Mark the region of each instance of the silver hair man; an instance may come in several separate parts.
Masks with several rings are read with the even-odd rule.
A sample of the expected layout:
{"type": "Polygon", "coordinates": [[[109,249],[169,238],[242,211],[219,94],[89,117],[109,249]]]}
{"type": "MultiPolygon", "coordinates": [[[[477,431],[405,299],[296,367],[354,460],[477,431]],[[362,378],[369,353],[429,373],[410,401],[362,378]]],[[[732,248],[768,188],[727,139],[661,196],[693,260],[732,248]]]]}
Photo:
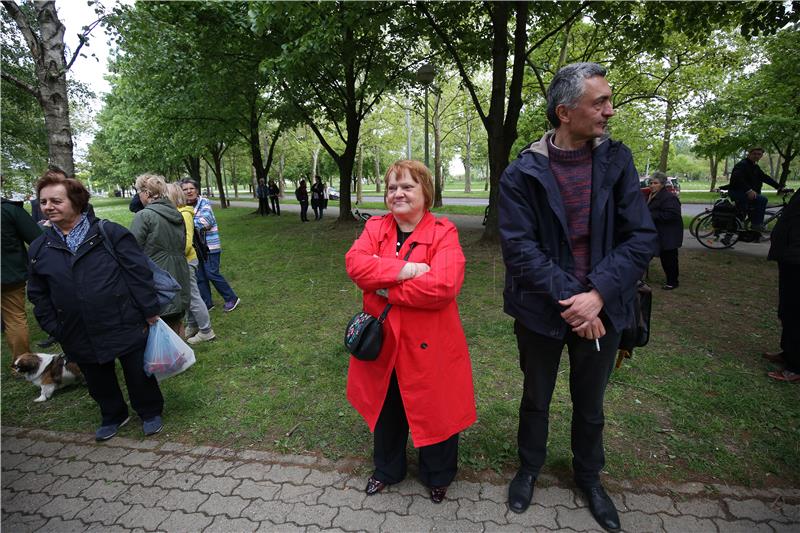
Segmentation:
{"type": "Polygon", "coordinates": [[[564,105],[573,109],[584,92],[584,83],[586,79],[597,76],[606,77],[606,69],[595,63],[589,62],[582,62],[568,65],[558,71],[550,84],[547,95],[547,117],[553,127],[558,128],[561,124],[556,113],[557,105],[564,105]]]}

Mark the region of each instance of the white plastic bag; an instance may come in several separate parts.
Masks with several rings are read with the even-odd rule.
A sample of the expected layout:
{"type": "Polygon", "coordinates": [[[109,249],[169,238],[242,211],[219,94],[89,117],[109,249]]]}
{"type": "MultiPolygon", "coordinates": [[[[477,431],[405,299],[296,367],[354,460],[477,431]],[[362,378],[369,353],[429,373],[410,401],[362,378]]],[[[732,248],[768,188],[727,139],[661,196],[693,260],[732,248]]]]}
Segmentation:
{"type": "Polygon", "coordinates": [[[192,366],[196,361],[193,351],[160,317],[157,322],[149,327],[149,333],[144,355],[144,371],[149,376],[155,376],[159,382],[167,378],[180,373],[192,366]]]}

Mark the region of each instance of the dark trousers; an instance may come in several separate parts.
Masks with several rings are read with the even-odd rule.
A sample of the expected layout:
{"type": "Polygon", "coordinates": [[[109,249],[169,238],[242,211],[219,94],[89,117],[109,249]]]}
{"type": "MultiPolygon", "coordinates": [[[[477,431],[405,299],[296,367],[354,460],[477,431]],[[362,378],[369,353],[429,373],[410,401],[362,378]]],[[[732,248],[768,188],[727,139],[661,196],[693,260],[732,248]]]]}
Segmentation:
{"type": "Polygon", "coordinates": [[[270,211],[270,210],[268,202],[268,198],[258,198],[259,206],[258,211],[261,216],[269,215],[270,211]]]}
{"type": "Polygon", "coordinates": [[[664,271],[667,285],[675,286],[679,286],[679,264],[678,260],[679,252],[677,248],[672,250],[663,250],[659,253],[661,265],[664,271]]]}
{"type": "MultiPolygon", "coordinates": [[[[79,367],[85,378],[91,397],[96,401],[100,408],[102,416],[102,426],[121,422],[128,417],[128,408],[118,383],[115,370],[115,360],[107,363],[98,364],[92,363],[78,363],[79,367]]],[[[143,355],[143,348],[119,357],[132,408],[143,421],[162,414],[164,402],[156,377],[149,377],[144,373],[143,355]]]]}
{"type": "Polygon", "coordinates": [[[320,201],[318,200],[311,200],[311,206],[315,216],[315,220],[319,220],[321,217],[321,212],[320,201]]]}
{"type": "Polygon", "coordinates": [[[595,341],[584,339],[569,331],[564,339],[555,339],[535,333],[516,321],[515,330],[520,356],[520,366],[524,376],[523,393],[519,413],[518,449],[522,470],[537,476],[545,461],[549,422],[549,408],[557,376],[561,356],[564,345],[568,348],[570,363],[570,391],[573,405],[571,435],[571,444],[573,456],[573,469],[576,483],[582,487],[599,484],[599,474],[605,463],[602,435],[604,424],[603,400],[606,386],[615,362],[620,335],[604,322],[607,334],[600,339],[600,352],[596,351],[595,341]]]}
{"type": "MultiPolygon", "coordinates": [[[[374,477],[381,482],[392,484],[402,481],[405,477],[407,468],[406,451],[409,428],[396,376],[393,371],[385,401],[375,428],[373,457],[375,468],[374,477]]],[[[458,433],[444,441],[419,448],[419,477],[423,484],[430,487],[444,487],[449,485],[455,477],[457,470],[458,446],[458,433]]]]}
{"type": "Polygon", "coordinates": [[[308,221],[307,210],[308,212],[308,206],[309,206],[308,202],[300,202],[301,214],[301,221],[308,221]]]}
{"type": "Polygon", "coordinates": [[[800,264],[794,264],[778,261],[779,275],[779,298],[778,315],[782,324],[781,347],[786,365],[786,369],[792,372],[800,373],[800,300],[798,296],[800,292],[800,264]]]}
{"type": "Polygon", "coordinates": [[[280,208],[279,199],[276,197],[270,197],[271,206],[273,212],[280,216],[280,208]]]}
{"type": "Polygon", "coordinates": [[[763,194],[758,194],[754,200],[748,200],[745,192],[735,191],[729,191],[729,195],[735,202],[739,209],[749,212],[751,227],[762,225],[768,203],[768,199],[763,194]]]}
{"type": "Polygon", "coordinates": [[[210,284],[212,282],[215,288],[223,298],[225,302],[235,301],[238,297],[235,292],[224,277],[220,274],[221,252],[219,251],[209,252],[207,260],[199,263],[196,275],[198,288],[201,296],[207,308],[211,308],[213,304],[210,284]]]}

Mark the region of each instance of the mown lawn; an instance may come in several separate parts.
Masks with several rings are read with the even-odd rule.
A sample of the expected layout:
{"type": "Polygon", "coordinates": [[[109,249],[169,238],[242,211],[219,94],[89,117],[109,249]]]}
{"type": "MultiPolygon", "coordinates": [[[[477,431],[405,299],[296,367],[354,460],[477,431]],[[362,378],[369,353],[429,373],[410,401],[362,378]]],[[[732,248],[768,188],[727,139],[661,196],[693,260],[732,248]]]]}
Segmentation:
{"type": "MultiPolygon", "coordinates": [[[[318,454],[331,458],[355,457],[369,461],[372,440],[366,426],[344,398],[348,357],[342,345],[343,326],[360,307],[360,293],[344,273],[343,255],[359,232],[358,226],[337,225],[331,215],[322,222],[301,224],[296,215],[260,218],[247,208],[216,209],[222,233],[222,271],[243,300],[234,313],[211,312],[218,341],[197,347],[197,364],[190,370],[161,384],[166,400],[164,440],[318,454]]],[[[769,367],[759,354],[778,347],[779,326],[776,319],[777,277],[775,265],[756,258],[703,250],[681,253],[681,289],[670,292],[659,291],[664,278],[656,259],[650,267],[655,294],[652,341],[614,372],[608,390],[606,406],[607,473],[614,478],[650,482],[666,479],[727,482],[754,486],[777,485],[797,486],[800,476],[800,386],[772,382],[765,377],[769,367]]],[[[516,466],[516,428],[521,379],[511,319],[502,313],[503,264],[497,247],[479,244],[480,229],[461,232],[461,241],[468,259],[466,279],[459,303],[473,361],[479,421],[463,435],[461,460],[465,476],[480,476],[482,471],[507,472],[516,466]]],[[[32,403],[38,391],[11,374],[9,352],[4,344],[2,371],[2,424],[91,433],[100,416],[85,387],[65,388],[44,404],[32,403]]],[[[570,469],[568,363],[565,356],[553,401],[547,472],[568,478],[570,469]]],[[[97,214],[129,225],[131,218],[125,200],[96,200],[97,214]]],[[[138,423],[123,428],[124,437],[141,437],[138,423]]],[[[31,318],[31,332],[35,341],[44,337],[31,318]]]]}

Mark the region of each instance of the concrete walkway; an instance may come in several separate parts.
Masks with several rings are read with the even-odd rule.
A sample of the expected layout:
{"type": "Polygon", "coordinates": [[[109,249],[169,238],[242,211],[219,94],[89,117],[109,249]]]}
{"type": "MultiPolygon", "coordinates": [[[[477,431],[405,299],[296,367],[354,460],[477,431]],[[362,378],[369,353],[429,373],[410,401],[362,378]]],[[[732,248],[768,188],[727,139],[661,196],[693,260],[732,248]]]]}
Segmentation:
{"type": "MultiPolygon", "coordinates": [[[[159,439],[137,440],[119,437],[102,444],[95,444],[91,435],[2,427],[2,530],[10,532],[45,531],[62,532],[81,531],[116,532],[139,531],[195,532],[371,531],[413,532],[420,531],[594,531],[598,529],[580,497],[554,479],[543,475],[535,492],[533,506],[520,516],[506,509],[506,485],[490,482],[455,481],[441,505],[431,503],[424,487],[411,478],[371,498],[364,495],[365,475],[353,475],[354,463],[334,463],[318,457],[188,446],[159,439]]],[[[800,489],[749,490],[725,485],[687,484],[650,487],[621,482],[608,487],[620,510],[622,524],[625,531],[725,532],[787,532],[800,530],[800,489]]],[[[363,463],[355,469],[366,470],[363,463]]]]}

